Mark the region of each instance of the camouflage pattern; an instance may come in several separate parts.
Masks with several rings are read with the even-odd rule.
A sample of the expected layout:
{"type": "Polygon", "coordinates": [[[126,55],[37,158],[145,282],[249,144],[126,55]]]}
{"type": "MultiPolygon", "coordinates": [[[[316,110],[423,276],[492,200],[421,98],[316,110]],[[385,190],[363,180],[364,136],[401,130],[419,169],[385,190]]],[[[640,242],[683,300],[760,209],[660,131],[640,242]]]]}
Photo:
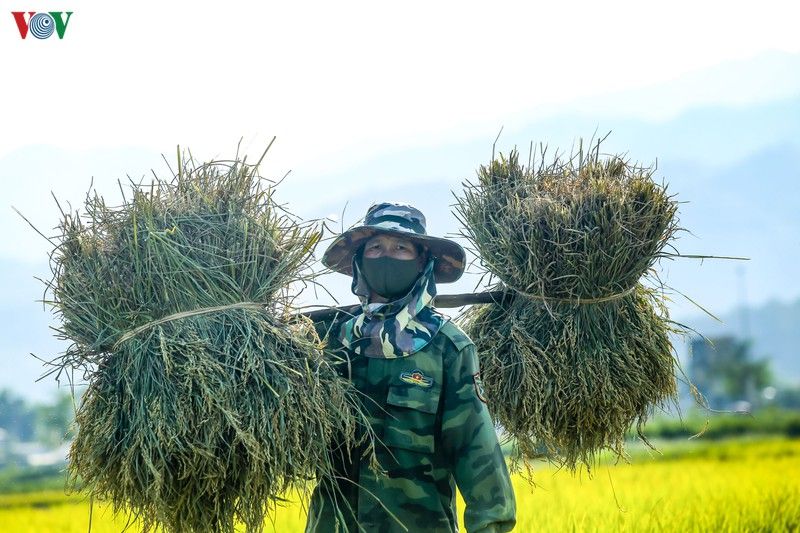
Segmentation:
{"type": "Polygon", "coordinates": [[[402,357],[415,353],[426,346],[440,329],[444,321],[443,317],[432,309],[430,305],[436,293],[436,287],[433,277],[434,260],[430,260],[412,288],[405,297],[385,304],[376,309],[370,309],[368,302],[370,290],[354,258],[353,267],[355,273],[351,290],[361,299],[363,312],[348,320],[342,326],[339,337],[341,344],[356,354],[384,358],[402,357]]]}
{"type": "Polygon", "coordinates": [[[508,472],[489,413],[483,401],[477,396],[475,378],[479,371],[475,346],[456,325],[447,320],[424,348],[406,357],[378,358],[359,355],[336,344],[330,348],[349,360],[338,365],[339,373],[349,377],[364,397],[363,405],[369,414],[369,424],[378,440],[376,453],[380,468],[372,469],[362,458],[363,450],[334,449],[330,451],[340,477],[337,481],[317,486],[311,498],[306,533],[353,532],[457,532],[456,487],[461,491],[466,505],[464,520],[467,532],[509,532],[515,525],[515,500],[508,472]]]}
{"type": "Polygon", "coordinates": [[[352,266],[353,257],[366,240],[379,233],[399,234],[425,246],[436,259],[434,274],[436,282],[441,283],[453,282],[460,278],[465,268],[466,255],[462,247],[457,243],[447,239],[435,237],[426,234],[426,221],[424,215],[414,207],[404,204],[383,202],[370,207],[365,216],[363,225],[352,228],[339,235],[327,249],[322,259],[322,263],[331,270],[352,276],[354,272],[352,266]]]}

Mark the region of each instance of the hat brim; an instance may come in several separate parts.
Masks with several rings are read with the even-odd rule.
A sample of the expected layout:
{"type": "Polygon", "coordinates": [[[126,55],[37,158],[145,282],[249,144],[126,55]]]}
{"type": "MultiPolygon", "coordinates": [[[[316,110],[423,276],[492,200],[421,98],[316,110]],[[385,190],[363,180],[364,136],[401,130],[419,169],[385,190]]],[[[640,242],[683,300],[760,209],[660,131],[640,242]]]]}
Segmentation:
{"type": "Polygon", "coordinates": [[[332,270],[352,277],[352,260],[359,247],[368,239],[379,234],[397,235],[419,243],[425,246],[436,259],[434,267],[434,280],[438,283],[449,283],[458,280],[464,272],[466,257],[464,249],[457,243],[448,239],[431,236],[408,231],[370,226],[359,226],[345,231],[334,240],[323,255],[322,264],[332,270]]]}

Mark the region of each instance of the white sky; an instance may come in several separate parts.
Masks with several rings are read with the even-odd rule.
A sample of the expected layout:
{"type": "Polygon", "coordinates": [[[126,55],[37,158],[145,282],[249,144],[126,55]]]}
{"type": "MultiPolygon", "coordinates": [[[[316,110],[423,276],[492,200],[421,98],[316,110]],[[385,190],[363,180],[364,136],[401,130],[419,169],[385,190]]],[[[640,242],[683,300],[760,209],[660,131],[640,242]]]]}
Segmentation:
{"type": "Polygon", "coordinates": [[[746,58],[767,50],[799,52],[796,2],[617,1],[591,2],[463,2],[409,0],[402,2],[195,2],[183,5],[167,2],[57,1],[25,1],[26,10],[74,10],[64,39],[21,40],[10,15],[0,26],[4,79],[0,87],[4,104],[0,134],[0,156],[28,144],[47,144],[69,149],[132,145],[164,152],[181,143],[203,156],[227,155],[241,136],[255,153],[277,134],[282,149],[272,157],[278,167],[292,168],[301,163],[317,169],[346,165],[367,153],[497,130],[500,124],[593,94],[617,92],[660,83],[725,61],[746,58]]]}

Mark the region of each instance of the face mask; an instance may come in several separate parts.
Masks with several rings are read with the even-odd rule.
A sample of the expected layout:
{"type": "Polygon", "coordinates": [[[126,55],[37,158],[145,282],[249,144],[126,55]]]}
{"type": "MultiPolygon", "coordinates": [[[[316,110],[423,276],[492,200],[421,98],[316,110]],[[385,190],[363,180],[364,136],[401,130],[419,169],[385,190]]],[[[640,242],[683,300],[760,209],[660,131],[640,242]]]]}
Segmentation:
{"type": "Polygon", "coordinates": [[[418,260],[402,260],[390,257],[380,257],[378,258],[362,258],[362,272],[367,283],[374,292],[386,298],[394,298],[404,295],[409,291],[419,275],[418,260]]]}

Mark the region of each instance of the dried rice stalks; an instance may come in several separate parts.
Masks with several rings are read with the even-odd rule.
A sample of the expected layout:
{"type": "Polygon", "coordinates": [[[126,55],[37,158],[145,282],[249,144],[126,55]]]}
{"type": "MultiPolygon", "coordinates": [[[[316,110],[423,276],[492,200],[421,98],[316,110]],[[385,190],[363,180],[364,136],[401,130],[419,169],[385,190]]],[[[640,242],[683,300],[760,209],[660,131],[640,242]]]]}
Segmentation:
{"type": "Polygon", "coordinates": [[[669,319],[661,291],[641,282],[655,275],[653,267],[678,229],[677,204],[652,178],[653,169],[631,165],[619,156],[599,157],[599,143],[587,154],[582,151],[565,160],[558,156],[534,169],[520,166],[516,151],[479,169],[477,184],[467,183],[462,197],[457,198],[456,212],[464,227],[463,235],[470,241],[488,271],[500,281],[492,289],[511,291],[513,295],[496,304],[471,308],[462,321],[478,347],[489,406],[494,418],[518,441],[517,457],[527,459],[547,455],[574,470],[579,462],[590,466],[601,448],[624,456],[624,434],[634,423],[642,439],[641,427],[657,405],[663,407],[676,400],[676,359],[667,333],[677,330],[669,319]]]}
{"type": "Polygon", "coordinates": [[[87,196],[84,215],[64,212],[58,244],[51,256],[53,305],[62,322],[58,335],[73,342],[64,354],[52,362],[54,374],[81,372],[89,384],[77,414],[78,431],[70,452],[70,474],[81,479],[89,495],[112,501],[114,509],[142,519],[146,530],[161,527],[169,531],[233,531],[236,519],[252,531],[260,531],[269,510],[291,486],[305,491],[307,479],[333,475],[327,446],[333,441],[354,449],[360,410],[349,382],[339,377],[323,356],[322,346],[310,320],[291,315],[288,285],[300,279],[320,234],[315,224],[300,224],[273,201],[273,186],[265,186],[256,168],[237,157],[234,161],[201,164],[178,160],[178,172],[170,181],[157,178],[149,188],[133,187],[133,196],[118,207],[108,207],[100,196],[87,196]]]}

